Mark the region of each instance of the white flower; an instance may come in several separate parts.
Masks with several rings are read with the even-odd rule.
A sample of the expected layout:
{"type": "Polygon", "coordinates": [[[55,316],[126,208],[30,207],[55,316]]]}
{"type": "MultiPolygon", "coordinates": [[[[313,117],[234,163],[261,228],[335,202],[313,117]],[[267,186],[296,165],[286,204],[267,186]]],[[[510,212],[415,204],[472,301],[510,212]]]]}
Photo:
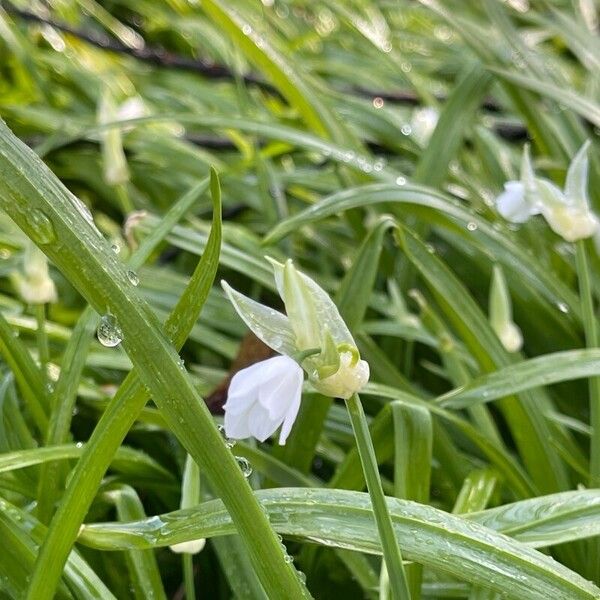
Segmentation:
{"type": "Polygon", "coordinates": [[[520,329],[514,322],[512,316],[512,306],[509,291],[502,270],[499,266],[494,266],[490,291],[489,308],[489,317],[492,328],[498,337],[505,349],[509,352],[516,352],[521,349],[523,342],[522,334],[520,329]]]}
{"type": "Polygon", "coordinates": [[[429,107],[416,109],[411,120],[411,128],[413,137],[422,145],[425,145],[429,140],[437,125],[439,118],[439,113],[435,108],[429,107]]]}
{"type": "Polygon", "coordinates": [[[325,395],[347,399],[364,387],[369,377],[369,365],[361,359],[355,342],[336,306],[326,292],[308,276],[296,270],[290,259],[284,264],[269,259],[273,267],[276,286],[285,306],[287,315],[258,303],[236,291],[223,281],[222,286],[227,296],[240,316],[257,337],[277,352],[283,355],[254,365],[237,373],[232,379],[225,408],[225,431],[228,438],[241,439],[252,436],[263,442],[281,425],[279,443],[284,445],[299,409],[304,368],[315,389],[325,395]]]}
{"type": "Polygon", "coordinates": [[[358,360],[353,363],[354,358],[352,352],[342,352],[340,355],[340,365],[338,370],[333,374],[322,379],[316,378],[311,378],[311,382],[317,391],[327,396],[348,399],[357,391],[363,388],[369,379],[370,371],[368,363],[363,360],[358,360]]]}
{"type": "Polygon", "coordinates": [[[527,201],[524,184],[520,181],[509,181],[504,184],[504,192],[496,199],[496,206],[499,213],[507,220],[514,223],[522,223],[528,220],[529,217],[540,213],[540,209],[536,202],[527,201]]]}
{"type": "Polygon", "coordinates": [[[204,548],[206,541],[203,537],[202,539],[193,540],[172,545],[169,547],[172,552],[177,553],[182,553],[197,554],[204,548]]]}
{"type": "Polygon", "coordinates": [[[507,322],[501,329],[497,329],[496,333],[505,349],[509,352],[517,352],[521,349],[523,342],[522,334],[520,328],[512,322],[507,322]]]}
{"type": "Polygon", "coordinates": [[[242,439],[253,437],[262,442],[268,438],[281,426],[279,444],[284,445],[298,413],[301,397],[303,378],[303,371],[296,361],[287,356],[278,356],[256,363],[236,373],[230,383],[227,400],[224,406],[225,414],[224,424],[226,436],[233,439],[242,439]]]}
{"type": "Polygon", "coordinates": [[[553,231],[567,241],[572,242],[593,236],[598,230],[600,222],[590,208],[587,193],[587,180],[588,168],[587,149],[590,143],[586,142],[574,158],[568,169],[564,191],[548,180],[536,177],[531,166],[527,148],[524,151],[520,181],[509,181],[504,184],[505,191],[496,199],[497,210],[506,219],[515,223],[522,223],[528,220],[531,215],[542,214],[553,231]]]}
{"type": "Polygon", "coordinates": [[[57,301],[57,293],[55,285],[49,274],[48,262],[45,255],[33,244],[30,243],[26,246],[23,257],[23,273],[12,273],[12,279],[19,294],[26,303],[31,304],[43,304],[57,301]]]}

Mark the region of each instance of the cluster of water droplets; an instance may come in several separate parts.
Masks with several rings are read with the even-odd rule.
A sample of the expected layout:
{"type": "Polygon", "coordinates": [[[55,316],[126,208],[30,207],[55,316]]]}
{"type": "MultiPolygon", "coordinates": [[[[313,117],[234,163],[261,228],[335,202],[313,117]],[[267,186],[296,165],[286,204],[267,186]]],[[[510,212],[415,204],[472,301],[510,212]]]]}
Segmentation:
{"type": "MultiPolygon", "coordinates": [[[[235,456],[236,461],[245,478],[249,478],[253,471],[252,467],[250,463],[245,457],[239,456],[235,456]]],[[[218,425],[217,427],[228,449],[232,449],[236,444],[236,440],[230,438],[226,435],[225,431],[225,427],[222,425],[218,425]]]]}

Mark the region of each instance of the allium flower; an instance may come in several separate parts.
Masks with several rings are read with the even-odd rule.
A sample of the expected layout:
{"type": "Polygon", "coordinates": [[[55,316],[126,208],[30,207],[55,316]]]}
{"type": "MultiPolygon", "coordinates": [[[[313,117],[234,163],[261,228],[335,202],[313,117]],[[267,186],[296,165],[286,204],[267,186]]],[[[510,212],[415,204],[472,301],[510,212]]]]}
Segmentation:
{"type": "MultiPolygon", "coordinates": [[[[187,455],[185,465],[182,481],[182,491],[180,507],[183,509],[192,508],[198,505],[201,501],[200,488],[200,472],[198,467],[190,455],[187,455]]],[[[191,540],[175,544],[170,546],[171,551],[180,554],[182,553],[193,554],[199,553],[204,547],[207,541],[203,538],[191,540]]]]}
{"type": "Polygon", "coordinates": [[[303,371],[296,361],[286,356],[278,356],[256,363],[236,373],[230,383],[227,400],[224,406],[225,412],[224,426],[227,437],[238,439],[253,437],[262,442],[268,438],[281,426],[279,444],[284,446],[300,407],[303,378],[303,371]]]}
{"type": "Polygon", "coordinates": [[[290,259],[284,264],[270,260],[273,266],[276,285],[286,309],[286,315],[265,306],[232,289],[226,282],[222,282],[224,290],[238,313],[255,335],[271,348],[283,355],[257,363],[235,375],[231,383],[225,408],[225,432],[227,436],[238,439],[252,436],[264,442],[281,424],[279,443],[284,445],[299,410],[302,382],[302,368],[306,372],[313,387],[324,395],[346,399],[358,391],[367,383],[369,376],[369,364],[361,359],[355,342],[332,300],[313,280],[296,270],[290,259]]]}
{"type": "Polygon", "coordinates": [[[569,243],[592,236],[598,231],[599,221],[590,208],[587,193],[587,178],[588,168],[587,149],[590,142],[586,142],[574,158],[568,170],[564,191],[546,179],[536,177],[532,168],[527,148],[524,151],[520,181],[507,181],[504,186],[505,190],[496,200],[497,211],[506,219],[515,223],[523,223],[533,215],[542,214],[552,230],[569,243]]]}
{"type": "Polygon", "coordinates": [[[490,291],[489,308],[489,314],[490,324],[504,347],[509,352],[516,352],[521,349],[523,342],[522,334],[520,329],[514,322],[512,316],[512,308],[510,296],[503,272],[499,266],[494,266],[490,291]]]}
{"type": "Polygon", "coordinates": [[[23,256],[23,273],[13,273],[11,276],[19,294],[26,303],[31,304],[43,304],[57,301],[57,293],[55,285],[49,274],[48,262],[46,257],[34,244],[30,243],[26,246],[23,256]]]}

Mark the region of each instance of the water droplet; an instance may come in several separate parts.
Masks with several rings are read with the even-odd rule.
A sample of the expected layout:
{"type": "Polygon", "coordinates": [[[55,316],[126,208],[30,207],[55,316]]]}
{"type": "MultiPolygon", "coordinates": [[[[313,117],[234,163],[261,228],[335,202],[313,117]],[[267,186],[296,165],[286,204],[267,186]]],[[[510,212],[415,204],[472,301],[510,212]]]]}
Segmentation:
{"type": "Polygon", "coordinates": [[[114,243],[111,245],[111,249],[115,254],[119,254],[121,250],[120,244],[114,243]]]}
{"type": "Polygon", "coordinates": [[[37,243],[43,245],[53,243],[56,239],[56,233],[52,222],[49,218],[43,211],[35,208],[28,212],[28,219],[32,229],[30,231],[32,239],[37,243]]]}
{"type": "Polygon", "coordinates": [[[97,330],[97,337],[101,344],[106,347],[115,347],[123,340],[123,334],[117,319],[114,315],[109,313],[102,316],[97,330]]]}
{"type": "Polygon", "coordinates": [[[406,178],[402,176],[398,176],[396,179],[396,184],[400,186],[402,186],[406,184],[406,178]]]}
{"type": "Polygon", "coordinates": [[[250,35],[252,32],[252,28],[249,24],[245,24],[242,28],[242,33],[243,31],[244,35],[250,35]]]}
{"type": "Polygon", "coordinates": [[[284,556],[284,560],[287,564],[291,564],[293,562],[293,558],[288,554],[286,553],[284,556]]]}
{"type": "Polygon", "coordinates": [[[238,465],[243,473],[244,477],[248,478],[252,473],[252,468],[248,460],[244,457],[237,456],[234,458],[236,458],[238,465]]]}
{"type": "Polygon", "coordinates": [[[401,128],[401,133],[404,135],[409,136],[412,132],[412,127],[408,124],[404,124],[401,128]]]}
{"type": "Polygon", "coordinates": [[[478,227],[477,223],[470,221],[467,225],[467,229],[470,231],[475,231],[479,228],[478,227]]]}
{"type": "Polygon", "coordinates": [[[11,257],[11,253],[9,249],[3,248],[4,249],[0,249],[0,260],[6,260],[10,258],[11,257]]]}
{"type": "Polygon", "coordinates": [[[380,97],[374,97],[372,103],[374,107],[374,108],[379,109],[383,107],[384,105],[384,100],[380,97]]]}
{"type": "Polygon", "coordinates": [[[217,428],[219,431],[227,447],[230,449],[234,447],[237,441],[233,439],[226,436],[225,429],[226,428],[222,425],[218,425],[217,428]]]}
{"type": "Polygon", "coordinates": [[[563,302],[559,302],[557,303],[557,307],[562,313],[566,313],[565,314],[569,312],[569,308],[567,304],[563,302]]]}
{"type": "Polygon", "coordinates": [[[127,277],[130,282],[133,286],[137,286],[139,283],[139,277],[134,271],[130,270],[128,271],[127,272],[127,277]]]}
{"type": "Polygon", "coordinates": [[[83,447],[83,443],[82,442],[78,442],[75,444],[76,448],[81,448],[83,447]]]}

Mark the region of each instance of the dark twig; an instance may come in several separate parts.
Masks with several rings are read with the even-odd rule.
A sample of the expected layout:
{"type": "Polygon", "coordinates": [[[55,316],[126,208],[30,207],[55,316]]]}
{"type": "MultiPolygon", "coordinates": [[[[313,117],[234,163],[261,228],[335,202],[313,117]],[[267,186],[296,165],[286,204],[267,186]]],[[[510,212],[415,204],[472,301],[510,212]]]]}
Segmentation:
{"type": "MultiPolygon", "coordinates": [[[[144,62],[163,68],[184,70],[196,73],[210,79],[233,79],[236,75],[226,66],[216,64],[209,59],[188,57],[173,53],[162,48],[154,48],[144,44],[139,47],[128,46],[103,33],[83,31],[34,13],[16,7],[6,0],[0,0],[0,5],[10,14],[28,22],[45,24],[104,50],[127,55],[144,62]]],[[[419,96],[410,91],[388,91],[367,89],[356,86],[346,91],[367,98],[381,98],[390,103],[418,106],[420,102],[419,96]]],[[[502,137],[511,141],[519,141],[527,138],[527,130],[519,125],[496,124],[495,131],[502,137]]],[[[247,73],[241,76],[245,83],[256,86],[270,93],[279,94],[278,90],[256,74],[247,73]]],[[[225,149],[228,145],[227,141],[203,139],[197,144],[216,149],[225,149]]],[[[482,105],[483,109],[493,112],[501,112],[501,106],[492,98],[486,98],[482,105]]],[[[445,97],[437,98],[443,103],[445,97]]]]}
{"type": "MultiPolygon", "coordinates": [[[[230,69],[206,59],[197,59],[176,54],[161,48],[154,48],[144,44],[140,47],[134,47],[128,46],[103,33],[83,31],[34,13],[17,8],[9,2],[2,0],[0,4],[8,13],[27,22],[44,24],[75,37],[101,49],[131,56],[137,59],[160,67],[177,69],[195,72],[212,79],[230,79],[235,76],[230,69]]],[[[243,76],[246,83],[260,86],[270,91],[274,88],[270,84],[254,74],[247,74],[243,76]]]]}

